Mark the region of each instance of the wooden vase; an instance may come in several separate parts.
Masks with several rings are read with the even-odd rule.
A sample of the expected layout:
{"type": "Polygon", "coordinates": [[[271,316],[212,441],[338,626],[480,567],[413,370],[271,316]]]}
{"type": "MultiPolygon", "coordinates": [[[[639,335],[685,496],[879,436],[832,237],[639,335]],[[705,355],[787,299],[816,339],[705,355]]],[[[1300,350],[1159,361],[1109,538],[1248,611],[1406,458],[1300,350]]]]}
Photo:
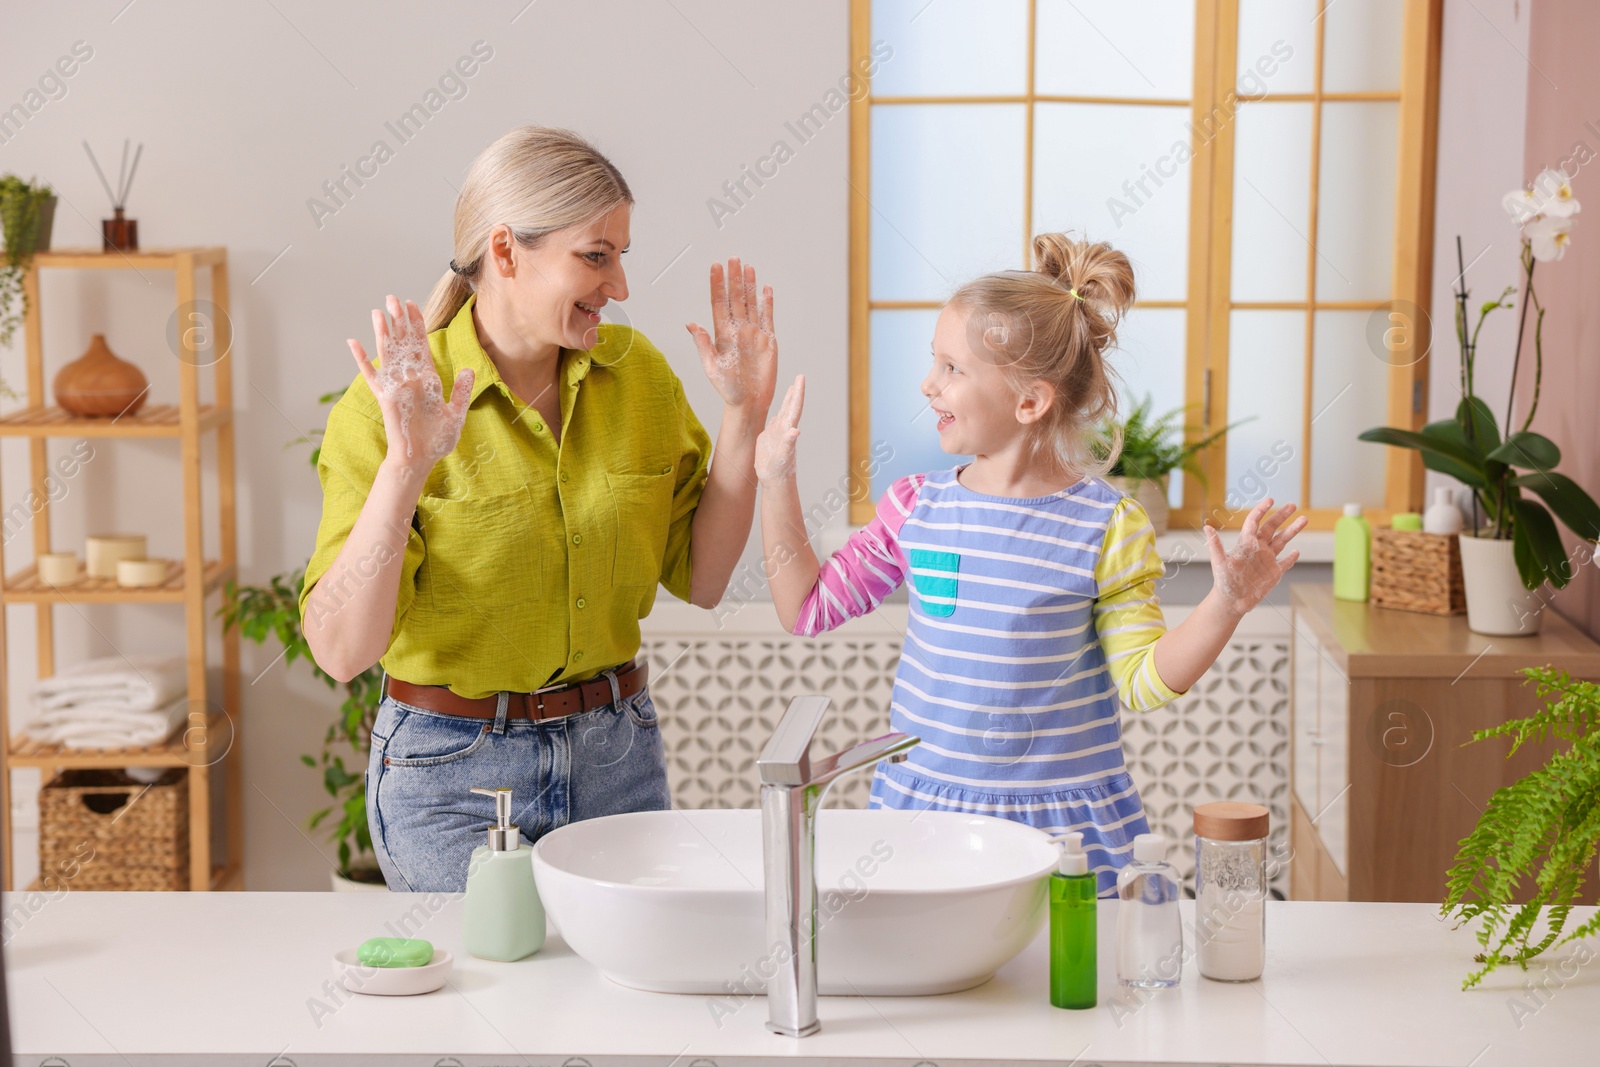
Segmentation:
{"type": "Polygon", "coordinates": [[[84,355],[61,369],[54,381],[55,401],[65,410],[75,415],[87,417],[106,417],[135,412],[143,405],[148,385],[146,377],[137,366],[116,356],[107,346],[103,334],[94,334],[84,355]]]}

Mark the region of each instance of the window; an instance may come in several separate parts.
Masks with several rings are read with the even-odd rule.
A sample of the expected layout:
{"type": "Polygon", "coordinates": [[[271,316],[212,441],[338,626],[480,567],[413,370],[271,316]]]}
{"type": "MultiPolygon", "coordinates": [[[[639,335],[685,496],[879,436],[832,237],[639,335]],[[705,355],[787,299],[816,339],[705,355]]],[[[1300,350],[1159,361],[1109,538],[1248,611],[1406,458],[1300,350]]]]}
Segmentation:
{"type": "Polygon", "coordinates": [[[1247,419],[1203,457],[1210,492],[1192,475],[1173,479],[1173,525],[1235,524],[1262,494],[1299,502],[1317,528],[1329,527],[1345,501],[1360,501],[1377,520],[1421,504],[1422,468],[1413,454],[1356,441],[1359,431],[1380,424],[1418,426],[1425,408],[1427,321],[1410,311],[1425,302],[1430,284],[1431,200],[1440,0],[987,0],[852,0],[852,53],[878,59],[869,94],[851,103],[851,460],[858,479],[872,456],[892,455],[854,495],[852,522],[870,521],[874,502],[896,476],[962,461],[942,453],[919,391],[938,308],[959,282],[987,271],[1027,265],[1032,234],[1055,229],[1110,242],[1133,260],[1141,296],[1121,330],[1113,364],[1124,382],[1123,404],[1149,394],[1160,412],[1187,405],[1192,437],[1247,419]]]}

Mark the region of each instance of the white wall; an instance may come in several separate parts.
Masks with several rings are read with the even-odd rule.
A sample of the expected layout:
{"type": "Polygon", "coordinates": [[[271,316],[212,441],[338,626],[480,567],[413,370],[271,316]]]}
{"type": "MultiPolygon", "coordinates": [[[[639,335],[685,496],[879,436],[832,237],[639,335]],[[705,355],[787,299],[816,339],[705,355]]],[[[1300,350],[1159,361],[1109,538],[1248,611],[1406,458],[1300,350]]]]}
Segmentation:
{"type": "MultiPolygon", "coordinates": [[[[776,289],[782,375],[808,374],[803,497],[817,500],[846,467],[846,115],[839,115],[719,230],[705,202],[787,134],[783,124],[816,104],[849,67],[846,0],[780,6],[704,0],[613,2],[320,4],[297,0],[244,4],[109,1],[87,5],[14,5],[0,34],[0,109],[18,102],[77,40],[94,54],[0,149],[0,169],[51,181],[62,197],[55,245],[95,244],[108,204],[79,142],[86,138],[114,172],[123,137],[146,145],[128,205],[144,245],[226,245],[231,258],[240,457],[240,548],[244,578],[255,583],[302,563],[311,551],[321,496],[304,450],[282,445],[322,421],[317,395],[345,385],[355,373],[343,339],[371,340],[369,312],[389,291],[423,302],[449,260],[453,189],[479,149],[522,122],[570,126],[589,136],[624,170],[636,194],[627,316],[670,356],[700,417],[714,434],[720,410],[682,324],[708,320],[707,266],[733,253],[747,258],[776,289]],[[421,97],[480,38],[494,55],[407,145],[383,126],[421,97]],[[305,202],[384,137],[396,154],[338,213],[315,224],[305,202]]],[[[322,801],[318,779],[297,757],[316,750],[336,700],[299,666],[276,665],[246,691],[243,726],[248,888],[289,889],[325,886],[327,864],[294,825],[322,801]]],[[[157,401],[175,399],[176,372],[161,333],[174,305],[169,274],[49,276],[42,297],[49,377],[102,330],[114,350],[144,367],[157,401]]],[[[153,554],[181,554],[176,445],[166,442],[100,447],[56,510],[55,547],[81,549],[84,531],[115,528],[149,531],[153,554]]],[[[58,659],[181,648],[178,609],[57,609],[58,659]]],[[[33,611],[8,612],[12,669],[6,680],[15,713],[34,677],[33,611]]],[[[10,508],[27,490],[26,447],[6,442],[0,506],[10,508]]],[[[0,353],[0,375],[22,385],[21,335],[14,350],[0,353]]],[[[277,650],[247,648],[246,682],[268,666],[277,650]]],[[[30,533],[9,544],[8,569],[30,562],[30,533]]]]}
{"type": "MultiPolygon", "coordinates": [[[[1470,294],[1469,317],[1475,322],[1477,307],[1519,280],[1517,229],[1501,205],[1502,196],[1530,179],[1523,166],[1528,78],[1529,10],[1528,0],[1446,0],[1444,9],[1435,223],[1429,421],[1452,417],[1461,398],[1453,290],[1458,276],[1456,238],[1459,234],[1470,294]]],[[[1492,314],[1479,337],[1473,389],[1501,419],[1508,393],[1516,325],[1516,311],[1502,309],[1492,314]]],[[[1429,501],[1435,486],[1450,486],[1465,503],[1465,492],[1455,480],[1430,472],[1427,477],[1429,501]]]]}

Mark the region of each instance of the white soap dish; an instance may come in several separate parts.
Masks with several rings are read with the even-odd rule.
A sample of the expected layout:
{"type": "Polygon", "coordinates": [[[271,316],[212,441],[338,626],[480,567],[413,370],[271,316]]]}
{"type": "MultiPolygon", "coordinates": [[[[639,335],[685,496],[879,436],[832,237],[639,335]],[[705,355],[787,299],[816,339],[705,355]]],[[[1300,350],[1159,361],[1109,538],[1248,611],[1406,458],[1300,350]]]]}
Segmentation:
{"type": "Polygon", "coordinates": [[[347,948],[335,953],[333,959],[334,980],[351,992],[372,995],[402,996],[428,993],[443,987],[452,970],[452,955],[447,951],[435,948],[430,963],[419,967],[391,968],[360,965],[357,948],[347,948]]]}

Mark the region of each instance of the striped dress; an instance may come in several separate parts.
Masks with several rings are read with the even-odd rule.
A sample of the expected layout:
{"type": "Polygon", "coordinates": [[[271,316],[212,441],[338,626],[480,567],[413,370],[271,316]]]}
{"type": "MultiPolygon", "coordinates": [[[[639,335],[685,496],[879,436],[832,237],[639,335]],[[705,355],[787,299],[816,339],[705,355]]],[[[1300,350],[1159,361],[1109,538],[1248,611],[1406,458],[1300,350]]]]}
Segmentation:
{"type": "Polygon", "coordinates": [[[1166,629],[1154,588],[1162,569],[1149,519],[1142,507],[1099,478],[1086,478],[1060,492],[1037,498],[996,497],[969,490],[957,481],[958,468],[898,479],[878,503],[875,518],[826,562],[797,619],[794,634],[811,637],[873,610],[909,576],[912,592],[907,630],[891,698],[891,728],[921,737],[904,762],[876,767],[869,806],[977,812],[1024,822],[1054,835],[1080,830],[1102,895],[1114,895],[1117,871],[1131,859],[1133,837],[1149,830],[1140,799],[1123,760],[1119,702],[1136,711],[1153,709],[1178,696],[1158,676],[1150,649],[1166,629]]]}

